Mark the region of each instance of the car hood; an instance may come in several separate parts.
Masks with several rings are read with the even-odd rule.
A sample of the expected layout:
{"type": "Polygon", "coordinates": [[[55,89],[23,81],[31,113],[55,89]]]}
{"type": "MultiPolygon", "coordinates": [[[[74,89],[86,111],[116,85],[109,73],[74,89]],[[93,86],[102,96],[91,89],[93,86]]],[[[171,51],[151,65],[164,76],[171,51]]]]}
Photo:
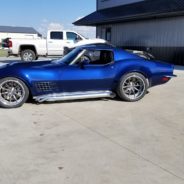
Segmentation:
{"type": "Polygon", "coordinates": [[[53,65],[54,65],[54,61],[53,63],[52,60],[47,60],[49,61],[45,61],[29,62],[15,62],[17,61],[10,63],[8,63],[0,65],[0,69],[11,68],[38,68],[42,67],[40,68],[47,67],[53,65]]]}

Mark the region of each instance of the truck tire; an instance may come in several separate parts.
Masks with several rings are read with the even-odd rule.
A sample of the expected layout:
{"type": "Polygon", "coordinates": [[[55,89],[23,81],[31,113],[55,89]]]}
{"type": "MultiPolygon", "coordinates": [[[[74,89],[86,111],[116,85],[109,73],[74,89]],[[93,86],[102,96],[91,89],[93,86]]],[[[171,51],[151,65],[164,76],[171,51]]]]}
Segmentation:
{"type": "Polygon", "coordinates": [[[33,50],[27,49],[22,51],[21,52],[21,60],[24,61],[32,61],[36,59],[36,54],[33,50]]]}

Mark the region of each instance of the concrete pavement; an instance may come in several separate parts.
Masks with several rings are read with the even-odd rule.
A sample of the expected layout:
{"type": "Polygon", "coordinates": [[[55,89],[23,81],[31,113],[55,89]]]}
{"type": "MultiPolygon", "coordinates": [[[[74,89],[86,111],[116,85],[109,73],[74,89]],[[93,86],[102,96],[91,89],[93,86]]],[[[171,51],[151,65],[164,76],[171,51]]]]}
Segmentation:
{"type": "Polygon", "coordinates": [[[183,96],[184,92],[184,67],[176,67],[175,73],[179,76],[165,85],[156,87],[151,89],[144,99],[136,103],[128,103],[116,100],[91,100],[43,104],[38,105],[33,103],[28,103],[18,109],[14,109],[10,110],[0,109],[0,184],[82,184],[184,184],[184,100],[183,96]]]}

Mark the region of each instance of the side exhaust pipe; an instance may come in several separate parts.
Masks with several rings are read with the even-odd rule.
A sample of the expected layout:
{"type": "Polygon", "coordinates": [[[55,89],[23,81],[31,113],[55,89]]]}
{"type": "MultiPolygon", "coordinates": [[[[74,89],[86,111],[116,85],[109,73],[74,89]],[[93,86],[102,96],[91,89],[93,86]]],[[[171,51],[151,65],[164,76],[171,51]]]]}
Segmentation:
{"type": "Polygon", "coordinates": [[[34,97],[35,100],[40,103],[44,102],[48,101],[46,102],[64,101],[75,100],[86,99],[103,98],[113,98],[117,95],[111,91],[90,91],[88,92],[79,92],[69,93],[65,93],[51,94],[38,96],[34,97]]]}

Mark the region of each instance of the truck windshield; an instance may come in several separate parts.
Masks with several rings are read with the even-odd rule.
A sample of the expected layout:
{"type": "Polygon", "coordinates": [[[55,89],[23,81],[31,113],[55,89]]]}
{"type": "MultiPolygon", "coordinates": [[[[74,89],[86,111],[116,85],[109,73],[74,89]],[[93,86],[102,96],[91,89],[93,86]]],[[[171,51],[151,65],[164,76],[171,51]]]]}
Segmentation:
{"type": "Polygon", "coordinates": [[[75,49],[68,54],[64,56],[64,57],[57,60],[52,61],[55,63],[64,63],[68,65],[72,62],[73,62],[74,59],[78,56],[81,51],[81,49],[79,48],[77,48],[75,49]]]}

